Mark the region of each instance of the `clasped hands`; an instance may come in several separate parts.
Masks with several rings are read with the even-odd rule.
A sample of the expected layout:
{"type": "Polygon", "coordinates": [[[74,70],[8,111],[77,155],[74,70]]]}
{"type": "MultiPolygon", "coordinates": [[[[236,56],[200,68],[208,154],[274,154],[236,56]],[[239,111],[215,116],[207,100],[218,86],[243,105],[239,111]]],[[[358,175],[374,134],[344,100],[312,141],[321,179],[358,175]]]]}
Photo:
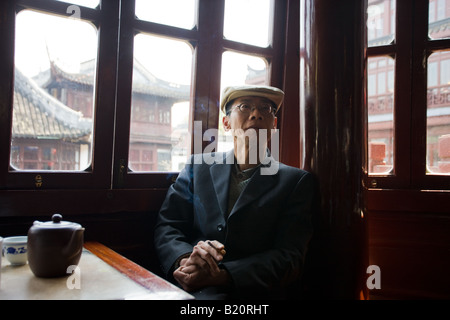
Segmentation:
{"type": "Polygon", "coordinates": [[[227,271],[224,269],[219,268],[218,263],[222,261],[225,253],[223,244],[215,240],[199,241],[189,256],[180,260],[180,265],[173,273],[174,277],[184,290],[189,291],[193,291],[210,286],[218,286],[227,285],[230,281],[230,277],[227,271]]]}

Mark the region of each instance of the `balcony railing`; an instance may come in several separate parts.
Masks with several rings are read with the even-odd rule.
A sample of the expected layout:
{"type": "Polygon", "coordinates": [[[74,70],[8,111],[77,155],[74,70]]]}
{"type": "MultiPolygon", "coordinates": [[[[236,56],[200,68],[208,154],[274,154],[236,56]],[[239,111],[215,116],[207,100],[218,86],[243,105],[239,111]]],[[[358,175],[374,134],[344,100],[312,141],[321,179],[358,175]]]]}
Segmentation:
{"type": "Polygon", "coordinates": [[[442,107],[446,106],[446,107],[450,106],[450,85],[443,85],[445,86],[441,86],[429,87],[427,91],[427,104],[429,108],[442,107]]]}

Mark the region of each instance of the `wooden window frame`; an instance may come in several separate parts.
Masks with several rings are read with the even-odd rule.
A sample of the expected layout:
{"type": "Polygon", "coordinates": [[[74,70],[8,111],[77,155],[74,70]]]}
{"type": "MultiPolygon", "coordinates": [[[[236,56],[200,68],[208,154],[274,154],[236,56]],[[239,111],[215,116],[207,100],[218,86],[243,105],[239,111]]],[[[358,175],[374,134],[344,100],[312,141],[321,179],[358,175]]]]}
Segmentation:
{"type": "Polygon", "coordinates": [[[427,124],[427,63],[424,63],[432,53],[445,49],[450,50],[450,38],[433,40],[429,39],[428,34],[428,14],[429,6],[427,0],[415,1],[414,12],[414,30],[415,34],[413,56],[413,71],[414,81],[412,81],[412,109],[411,114],[413,127],[412,130],[412,148],[411,183],[413,188],[432,189],[450,189],[450,175],[426,174],[427,124]]]}
{"type": "Polygon", "coordinates": [[[278,125],[281,129],[280,160],[290,165],[299,166],[300,161],[299,94],[298,76],[299,72],[299,0],[273,0],[274,15],[272,21],[274,38],[272,43],[267,49],[222,39],[223,27],[224,0],[198,0],[198,23],[192,30],[188,30],[137,19],[134,14],[134,1],[102,0],[98,8],[81,7],[81,19],[93,23],[98,29],[98,40],[97,73],[95,95],[94,137],[92,165],[84,171],[69,172],[65,171],[10,171],[9,161],[14,85],[14,67],[15,15],[19,10],[32,9],[68,17],[66,10],[69,3],[47,0],[17,0],[0,3],[0,40],[3,44],[0,50],[0,131],[2,138],[0,142],[0,203],[4,209],[0,216],[50,214],[57,210],[68,214],[158,210],[167,189],[179,172],[159,172],[139,173],[129,172],[127,168],[131,105],[133,54],[133,38],[136,33],[141,32],[188,41],[194,49],[191,95],[190,126],[196,121],[203,121],[202,133],[211,128],[217,128],[219,120],[220,75],[222,54],[226,50],[258,56],[268,59],[269,84],[285,89],[285,106],[278,114],[278,125]],[[25,196],[30,201],[20,202],[25,196]]]}
{"type": "Polygon", "coordinates": [[[83,171],[66,172],[62,171],[15,171],[9,165],[9,155],[11,135],[12,110],[14,83],[14,52],[15,16],[22,10],[30,9],[46,13],[68,16],[66,3],[54,1],[41,1],[20,0],[10,2],[4,14],[8,15],[5,24],[1,28],[9,33],[0,39],[7,42],[0,56],[7,58],[3,61],[8,69],[0,81],[10,90],[2,97],[9,97],[2,102],[2,110],[5,110],[5,117],[2,122],[2,127],[5,131],[1,142],[2,155],[0,161],[0,179],[2,188],[11,189],[62,189],[85,188],[109,188],[111,179],[111,157],[113,145],[114,119],[114,96],[108,93],[115,91],[117,48],[117,29],[114,23],[114,19],[107,19],[111,16],[118,16],[118,1],[105,1],[101,10],[83,7],[80,11],[80,19],[91,22],[98,30],[98,41],[97,74],[95,86],[95,109],[94,126],[95,130],[93,143],[94,153],[90,167],[83,171]],[[41,182],[38,187],[36,180],[39,175],[41,182]]]}
{"type": "MultiPolygon", "coordinates": [[[[123,119],[130,119],[130,110],[128,106],[131,98],[131,83],[133,67],[132,61],[134,36],[139,33],[161,36],[188,42],[193,47],[193,75],[191,87],[191,106],[190,115],[189,132],[193,132],[193,121],[202,121],[202,135],[208,128],[218,128],[219,124],[220,77],[223,52],[229,51],[253,55],[265,58],[269,66],[269,84],[282,87],[283,69],[271,67],[282,65],[284,59],[284,25],[286,10],[285,1],[272,1],[273,16],[270,23],[273,34],[283,35],[282,37],[274,37],[270,46],[264,48],[224,39],[223,32],[225,1],[221,0],[212,1],[204,0],[198,0],[198,17],[194,28],[190,30],[164,25],[135,18],[135,9],[133,1],[121,2],[120,55],[126,62],[119,65],[118,74],[117,118],[124,120],[120,123],[116,123],[113,186],[117,188],[128,188],[132,187],[149,188],[168,186],[177,177],[177,172],[133,172],[128,169],[128,141],[122,137],[129,137],[129,122],[123,119]]],[[[193,146],[193,137],[191,133],[191,153],[193,146]]],[[[203,150],[209,142],[203,142],[203,150]]]]}
{"type": "Polygon", "coordinates": [[[396,0],[396,33],[395,40],[392,44],[367,48],[368,58],[380,56],[390,56],[395,58],[394,124],[394,174],[390,175],[376,174],[367,174],[365,183],[368,188],[377,189],[430,189],[434,190],[449,189],[450,175],[426,175],[427,87],[427,67],[424,61],[432,53],[439,50],[450,48],[450,39],[429,40],[428,35],[428,0],[419,0],[414,2],[401,0],[396,0]]]}

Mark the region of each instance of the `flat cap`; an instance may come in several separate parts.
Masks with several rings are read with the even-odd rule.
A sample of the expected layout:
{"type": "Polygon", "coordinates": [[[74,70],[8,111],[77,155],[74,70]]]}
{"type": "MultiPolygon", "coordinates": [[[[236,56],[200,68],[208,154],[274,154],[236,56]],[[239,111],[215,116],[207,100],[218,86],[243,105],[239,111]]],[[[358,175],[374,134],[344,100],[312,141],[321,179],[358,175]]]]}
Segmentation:
{"type": "Polygon", "coordinates": [[[253,96],[266,98],[273,102],[276,107],[276,112],[280,107],[284,98],[284,92],[278,88],[270,86],[250,85],[242,85],[240,86],[231,86],[227,87],[223,90],[220,107],[222,112],[226,113],[225,106],[231,101],[238,98],[243,97],[248,97],[253,96]]]}

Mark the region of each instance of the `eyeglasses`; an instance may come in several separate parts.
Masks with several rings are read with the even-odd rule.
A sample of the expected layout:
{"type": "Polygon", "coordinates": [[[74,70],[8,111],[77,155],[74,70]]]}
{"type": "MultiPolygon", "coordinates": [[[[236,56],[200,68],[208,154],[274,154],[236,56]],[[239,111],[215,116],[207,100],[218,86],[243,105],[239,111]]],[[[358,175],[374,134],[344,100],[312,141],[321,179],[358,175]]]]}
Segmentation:
{"type": "Polygon", "coordinates": [[[270,114],[274,115],[275,111],[275,109],[272,105],[268,104],[264,104],[256,106],[255,105],[251,106],[252,105],[245,103],[243,103],[235,107],[235,109],[239,109],[240,112],[246,115],[249,115],[253,110],[258,109],[258,112],[264,116],[270,115],[270,114]]]}

